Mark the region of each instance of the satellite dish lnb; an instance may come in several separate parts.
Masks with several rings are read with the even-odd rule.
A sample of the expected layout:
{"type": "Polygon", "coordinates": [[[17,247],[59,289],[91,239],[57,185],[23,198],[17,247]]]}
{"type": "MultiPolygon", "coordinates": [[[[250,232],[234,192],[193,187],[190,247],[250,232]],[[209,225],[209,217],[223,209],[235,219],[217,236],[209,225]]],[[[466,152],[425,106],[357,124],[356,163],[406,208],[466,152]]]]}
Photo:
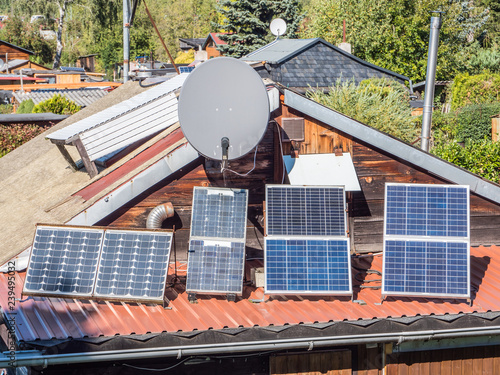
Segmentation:
{"type": "Polygon", "coordinates": [[[266,88],[259,74],[245,62],[233,58],[219,57],[207,61],[198,66],[187,78],[182,87],[179,98],[178,109],[179,122],[184,135],[191,145],[201,154],[207,158],[221,160],[223,164],[229,160],[240,158],[250,152],[261,140],[267,128],[269,117],[269,101],[266,88]]]}
{"type": "Polygon", "coordinates": [[[279,18],[277,18],[271,21],[270,28],[272,34],[278,37],[284,34],[285,34],[287,27],[286,23],[283,19],[279,18]]]}

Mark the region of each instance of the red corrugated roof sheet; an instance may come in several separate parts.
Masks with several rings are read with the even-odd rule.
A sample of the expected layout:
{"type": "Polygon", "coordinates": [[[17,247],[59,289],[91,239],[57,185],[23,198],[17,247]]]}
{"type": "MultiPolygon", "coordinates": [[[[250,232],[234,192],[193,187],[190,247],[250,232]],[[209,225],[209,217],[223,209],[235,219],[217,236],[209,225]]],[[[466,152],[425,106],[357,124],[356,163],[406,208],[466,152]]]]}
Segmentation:
{"type": "Polygon", "coordinates": [[[219,38],[219,35],[221,35],[221,33],[210,33],[210,35],[214,41],[217,45],[223,45],[227,44],[226,42],[219,38]]]}
{"type": "MultiPolygon", "coordinates": [[[[471,283],[473,292],[472,305],[464,300],[428,298],[390,298],[381,303],[381,290],[365,287],[381,285],[378,281],[366,282],[380,277],[375,274],[368,274],[357,269],[371,269],[380,271],[382,267],[382,255],[364,256],[353,259],[354,292],[353,299],[342,297],[319,297],[281,296],[270,298],[264,295],[262,288],[246,286],[242,297],[238,297],[236,302],[229,302],[222,296],[198,296],[198,304],[190,303],[184,290],[185,284],[179,283],[166,291],[171,301],[167,310],[158,305],[101,302],[69,299],[36,297],[16,304],[12,313],[16,313],[16,331],[19,339],[23,341],[106,336],[201,330],[229,328],[294,324],[367,319],[424,315],[437,315],[495,311],[500,311],[500,260],[497,254],[499,246],[471,248],[471,283]]],[[[8,274],[0,274],[0,304],[4,312],[9,312],[8,295],[8,274]]],[[[15,291],[18,299],[22,289],[25,272],[15,273],[15,291]]],[[[178,264],[178,276],[185,275],[185,264],[178,264]]],[[[247,262],[247,276],[250,266],[260,266],[259,262],[247,262]]]]}

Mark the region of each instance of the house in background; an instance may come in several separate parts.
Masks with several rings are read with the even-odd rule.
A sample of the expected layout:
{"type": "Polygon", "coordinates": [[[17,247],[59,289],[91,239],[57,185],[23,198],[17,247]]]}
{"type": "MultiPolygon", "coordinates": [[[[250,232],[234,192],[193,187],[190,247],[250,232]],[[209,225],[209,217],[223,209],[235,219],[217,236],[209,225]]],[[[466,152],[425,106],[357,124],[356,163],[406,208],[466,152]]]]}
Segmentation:
{"type": "Polygon", "coordinates": [[[76,63],[76,67],[82,68],[87,72],[94,72],[95,70],[95,60],[96,56],[99,56],[96,54],[91,54],[83,56],[79,56],[76,63]]]}
{"type": "Polygon", "coordinates": [[[0,58],[3,62],[0,67],[0,72],[5,73],[12,73],[14,69],[36,69],[45,70],[49,69],[44,66],[30,61],[29,57],[33,55],[33,52],[18,46],[14,45],[0,39],[0,58]]]}
{"type": "Polygon", "coordinates": [[[221,33],[209,33],[209,34],[206,39],[202,46],[202,50],[206,51],[207,57],[206,55],[206,59],[210,59],[216,57],[222,56],[221,52],[217,49],[218,46],[228,44],[225,42],[219,37],[221,33]]]}
{"type": "MultiPolygon", "coordinates": [[[[15,365],[46,374],[93,374],[99,372],[124,375],[146,370],[168,369],[178,373],[282,374],[313,373],[371,375],[421,373],[437,374],[482,372],[500,374],[500,235],[500,186],[317,103],[280,84],[267,81],[270,119],[256,151],[230,162],[230,169],[239,173],[221,172],[218,164],[200,156],[186,140],[177,121],[177,95],[185,77],[178,76],[148,90],[131,81],[0,160],[0,174],[9,176],[0,182],[0,229],[4,242],[1,252],[0,295],[3,318],[1,334],[6,350],[11,344],[15,349],[15,365]],[[29,253],[37,223],[48,223],[64,228],[93,225],[96,231],[118,229],[143,232],[151,214],[168,201],[174,209],[174,215],[160,220],[160,232],[175,235],[165,288],[166,305],[90,298],[37,295],[22,299],[29,253]],[[468,185],[470,219],[470,299],[453,296],[408,295],[383,297],[382,292],[386,184],[435,187],[468,185]],[[290,183],[321,182],[332,178],[345,187],[345,210],[340,210],[348,237],[352,295],[283,293],[270,295],[257,276],[265,265],[269,200],[266,196],[267,183],[291,188],[290,183]],[[197,293],[194,299],[187,290],[190,232],[195,213],[194,188],[215,188],[248,189],[244,272],[241,295],[230,297],[215,293],[197,293]],[[68,167],[66,152],[74,159],[88,157],[88,161],[115,150],[116,141],[139,135],[156,124],[160,126],[143,141],[89,179],[91,164],[76,161],[76,173],[68,167]],[[9,280],[14,280],[15,305],[9,310],[9,280]],[[75,148],[65,147],[72,142],[78,143],[75,148]],[[164,113],[152,119],[161,109],[164,113]]],[[[303,226],[303,208],[296,207],[290,217],[303,226]]],[[[0,367],[10,365],[7,352],[0,356],[0,367]]],[[[207,281],[226,276],[222,273],[209,271],[207,281]]],[[[410,255],[408,269],[413,269],[413,259],[410,255]]],[[[293,261],[281,263],[293,268],[293,261]]]]}
{"type": "Polygon", "coordinates": [[[389,78],[404,83],[411,80],[407,77],[367,62],[319,38],[313,39],[278,39],[259,49],[241,58],[245,62],[251,63],[262,78],[267,78],[300,92],[304,92],[310,89],[320,89],[326,91],[339,80],[344,81],[353,81],[357,83],[370,78],[389,78]]]}

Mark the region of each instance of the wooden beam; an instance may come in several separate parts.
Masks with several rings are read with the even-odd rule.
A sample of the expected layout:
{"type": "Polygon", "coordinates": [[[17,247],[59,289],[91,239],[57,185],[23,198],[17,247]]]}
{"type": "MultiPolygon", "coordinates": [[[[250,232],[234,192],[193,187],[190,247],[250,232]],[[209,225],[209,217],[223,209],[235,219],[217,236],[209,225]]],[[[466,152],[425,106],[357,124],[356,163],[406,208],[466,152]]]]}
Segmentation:
{"type": "MultiPolygon", "coordinates": [[[[116,82],[82,82],[80,83],[69,83],[47,84],[24,84],[22,88],[26,91],[36,90],[51,89],[76,89],[80,88],[103,87],[118,87],[122,85],[122,83],[116,82]]],[[[0,85],[1,90],[17,91],[22,89],[20,84],[14,84],[12,85],[0,85]]]]}
{"type": "Polygon", "coordinates": [[[95,177],[98,173],[97,167],[93,161],[91,161],[85,148],[80,138],[77,138],[73,143],[76,147],[81,157],[87,172],[91,178],[95,177]]]}
{"type": "Polygon", "coordinates": [[[59,143],[55,143],[57,147],[63,156],[64,158],[68,163],[71,169],[75,172],[79,169],[78,168],[75,163],[68,151],[64,145],[59,143]]]}

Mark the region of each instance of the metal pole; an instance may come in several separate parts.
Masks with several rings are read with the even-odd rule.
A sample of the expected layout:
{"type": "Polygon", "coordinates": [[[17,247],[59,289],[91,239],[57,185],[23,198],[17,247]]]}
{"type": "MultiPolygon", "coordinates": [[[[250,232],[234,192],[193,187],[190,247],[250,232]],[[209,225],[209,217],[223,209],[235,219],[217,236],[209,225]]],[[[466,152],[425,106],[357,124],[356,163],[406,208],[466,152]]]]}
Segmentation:
{"type": "Polygon", "coordinates": [[[430,133],[432,120],[432,115],[434,96],[438,46],[439,42],[439,31],[441,27],[441,21],[440,12],[438,17],[431,17],[428,56],[428,61],[426,77],[425,94],[422,123],[421,140],[421,149],[428,152],[429,148],[430,133]]]}
{"type": "Polygon", "coordinates": [[[123,0],[123,82],[126,83],[129,78],[129,67],[130,45],[130,25],[129,21],[130,17],[130,0],[123,0]]]}

